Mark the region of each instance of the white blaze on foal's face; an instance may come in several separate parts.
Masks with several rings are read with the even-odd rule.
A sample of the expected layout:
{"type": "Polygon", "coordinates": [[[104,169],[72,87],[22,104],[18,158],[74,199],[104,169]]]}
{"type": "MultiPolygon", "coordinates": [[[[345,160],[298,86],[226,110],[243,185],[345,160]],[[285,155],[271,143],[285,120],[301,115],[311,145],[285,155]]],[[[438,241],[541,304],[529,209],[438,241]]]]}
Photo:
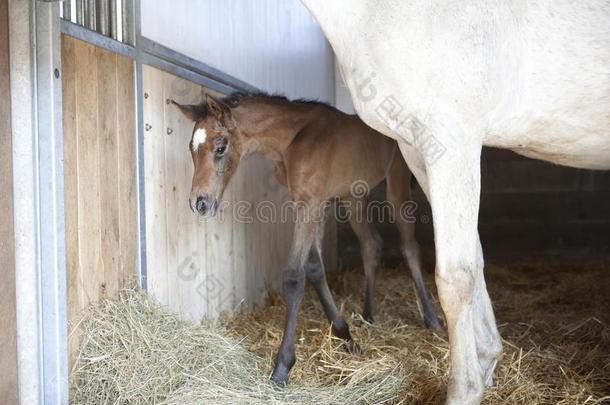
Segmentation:
{"type": "Polygon", "coordinates": [[[193,152],[197,152],[200,146],[205,143],[207,137],[207,133],[205,129],[206,128],[198,128],[194,133],[192,138],[191,147],[193,152]]]}

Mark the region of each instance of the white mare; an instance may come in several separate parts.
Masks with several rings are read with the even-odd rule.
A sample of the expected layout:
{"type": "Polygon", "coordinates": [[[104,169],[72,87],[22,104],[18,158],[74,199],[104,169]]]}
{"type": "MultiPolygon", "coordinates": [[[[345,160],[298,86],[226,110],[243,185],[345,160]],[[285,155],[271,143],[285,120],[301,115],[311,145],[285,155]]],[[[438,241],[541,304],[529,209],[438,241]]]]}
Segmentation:
{"type": "Polygon", "coordinates": [[[402,153],[426,193],[433,210],[436,251],[436,281],[442,306],[447,320],[451,351],[451,365],[447,404],[479,404],[486,384],[491,384],[493,370],[501,352],[501,343],[483,275],[483,256],[477,229],[480,189],[480,153],[483,145],[510,149],[524,155],[570,166],[594,169],[610,169],[610,2],[599,0],[412,0],[302,0],[319,22],[334,50],[357,111],[363,120],[377,130],[399,141],[402,153]]]}

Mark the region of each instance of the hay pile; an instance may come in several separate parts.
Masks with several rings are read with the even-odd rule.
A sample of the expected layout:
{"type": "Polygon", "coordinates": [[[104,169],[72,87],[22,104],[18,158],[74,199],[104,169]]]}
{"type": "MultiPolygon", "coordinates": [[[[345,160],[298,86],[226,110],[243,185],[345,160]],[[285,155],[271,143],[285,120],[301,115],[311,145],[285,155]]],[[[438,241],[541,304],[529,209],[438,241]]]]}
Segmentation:
{"type": "MultiPolygon", "coordinates": [[[[448,346],[445,336],[437,336],[423,328],[407,272],[403,269],[379,271],[377,294],[376,325],[367,325],[359,316],[363,276],[361,271],[343,273],[329,280],[342,312],[347,315],[352,334],[363,350],[363,355],[351,355],[342,350],[340,342],[330,336],[328,325],[313,293],[308,289],[299,320],[296,346],[297,362],[291,374],[291,383],[284,389],[273,388],[267,381],[281,337],[284,312],[282,300],[275,296],[270,298],[268,306],[257,311],[233,315],[222,320],[223,326],[205,321],[199,326],[188,325],[170,315],[142,293],[126,290],[118,301],[108,301],[89,309],[79,327],[83,337],[80,354],[72,373],[72,403],[85,404],[97,403],[239,404],[262,403],[275,404],[442,403],[447,376],[448,346]]],[[[495,386],[486,393],[485,404],[600,404],[610,399],[610,261],[572,264],[546,258],[506,266],[490,265],[486,267],[487,282],[504,342],[504,356],[495,373],[495,386]]]]}
{"type": "Polygon", "coordinates": [[[269,384],[267,363],[246,348],[238,339],[229,337],[224,329],[216,323],[204,320],[201,325],[194,325],[181,321],[167,312],[145,294],[134,290],[125,290],[116,301],[105,301],[88,309],[79,325],[82,338],[81,349],[71,374],[71,403],[76,404],[271,404],[335,404],[382,403],[390,400],[404,381],[387,366],[364,372],[360,377],[337,388],[320,384],[292,385],[284,389],[275,388],[269,384]]]}
{"type": "MultiPolygon", "coordinates": [[[[504,356],[496,369],[493,388],[486,391],[485,404],[593,404],[610,403],[610,261],[604,260],[589,263],[573,262],[545,257],[507,265],[487,264],[485,270],[488,289],[495,308],[499,329],[504,340],[504,356]]],[[[358,376],[359,371],[386,365],[397,368],[406,382],[396,394],[394,402],[407,403],[443,403],[447,381],[448,347],[446,336],[438,336],[423,328],[408,272],[404,268],[379,271],[376,292],[377,303],[375,325],[365,324],[361,318],[363,272],[359,270],[338,275],[330,284],[342,313],[350,316],[349,323],[352,334],[363,350],[363,356],[351,356],[338,349],[338,344],[329,339],[327,323],[312,291],[308,292],[303,304],[298,326],[297,362],[291,374],[292,385],[347,381],[358,376]]],[[[269,306],[256,312],[234,315],[225,322],[233,337],[245,337],[249,349],[264,357],[269,369],[280,341],[284,314],[282,301],[275,296],[269,306]]],[[[426,276],[428,289],[437,297],[432,275],[426,276]]]]}

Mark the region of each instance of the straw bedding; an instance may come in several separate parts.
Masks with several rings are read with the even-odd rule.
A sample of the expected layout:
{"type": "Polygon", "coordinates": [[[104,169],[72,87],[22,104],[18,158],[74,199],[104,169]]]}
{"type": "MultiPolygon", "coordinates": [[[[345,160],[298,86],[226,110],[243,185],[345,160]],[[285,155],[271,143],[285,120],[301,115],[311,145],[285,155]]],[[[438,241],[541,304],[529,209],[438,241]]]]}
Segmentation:
{"type": "MultiPolygon", "coordinates": [[[[195,326],[179,321],[141,292],[125,290],[118,300],[106,301],[88,309],[78,327],[82,337],[79,355],[71,373],[72,403],[85,404],[99,403],[236,404],[262,403],[273,404],[442,403],[447,377],[448,349],[446,334],[436,335],[423,328],[411,282],[405,268],[381,270],[378,275],[376,317],[375,325],[366,324],[358,315],[362,302],[362,271],[352,271],[331,277],[330,284],[342,313],[346,315],[353,335],[363,350],[362,355],[350,355],[343,350],[340,342],[330,336],[329,326],[313,293],[308,288],[299,319],[296,347],[297,362],[291,374],[291,383],[285,388],[275,388],[269,384],[268,377],[281,336],[284,313],[282,299],[273,295],[265,307],[252,312],[228,315],[218,323],[207,321],[195,326]]],[[[496,369],[495,386],[487,391],[484,404],[599,404],[610,401],[610,261],[604,259],[588,263],[542,258],[506,265],[487,264],[486,270],[487,283],[497,316],[498,326],[504,339],[504,356],[496,369]]],[[[429,289],[436,295],[431,278],[428,274],[429,289]]]]}

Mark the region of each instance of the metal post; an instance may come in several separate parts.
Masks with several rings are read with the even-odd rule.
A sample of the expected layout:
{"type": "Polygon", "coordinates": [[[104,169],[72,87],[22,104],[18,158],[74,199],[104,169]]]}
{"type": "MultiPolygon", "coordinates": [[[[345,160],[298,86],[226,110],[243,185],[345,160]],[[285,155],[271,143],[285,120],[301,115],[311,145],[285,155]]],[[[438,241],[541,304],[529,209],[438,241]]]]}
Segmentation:
{"type": "Polygon", "coordinates": [[[12,137],[13,148],[15,260],[17,311],[17,330],[19,397],[21,404],[68,404],[68,396],[66,290],[63,186],[63,149],[61,99],[60,30],[59,3],[28,0],[9,0],[9,23],[12,137]]]}
{"type": "Polygon", "coordinates": [[[117,4],[117,0],[110,0],[109,6],[110,22],[109,26],[110,30],[110,37],[116,40],[118,37],[118,23],[117,4]]]}
{"type": "MultiPolygon", "coordinates": [[[[147,256],[145,194],[144,142],[143,105],[143,85],[142,62],[142,54],[139,49],[141,33],[141,4],[140,0],[123,0],[123,6],[127,2],[132,2],[132,9],[133,13],[132,24],[128,25],[132,33],[132,37],[123,37],[123,41],[127,42],[129,38],[132,40],[131,44],[135,45],[139,56],[134,63],[135,73],[134,77],[135,81],[136,118],[136,173],[137,185],[138,239],[138,253],[136,261],[136,275],[138,286],[142,289],[147,290],[147,256]]],[[[125,33],[125,19],[123,27],[125,33]]]]}
{"type": "Polygon", "coordinates": [[[76,16],[76,24],[83,26],[85,25],[85,0],[75,0],[76,16]]]}
{"type": "Polygon", "coordinates": [[[135,73],[134,77],[135,81],[136,118],[136,166],[137,192],[136,196],[137,202],[138,226],[138,252],[136,260],[136,279],[138,287],[145,290],[147,289],[147,257],[145,195],[144,138],[143,109],[143,94],[142,65],[141,61],[136,60],[134,64],[135,73]]]}
{"type": "MultiPolygon", "coordinates": [[[[122,0],[122,20],[123,38],[123,42],[131,45],[135,45],[135,39],[136,35],[135,31],[135,27],[137,20],[135,17],[135,5],[134,0],[122,0]]],[[[139,14],[138,17],[139,20],[139,14]]]]}
{"type": "Polygon", "coordinates": [[[96,28],[102,35],[109,36],[110,29],[109,25],[110,15],[109,4],[109,0],[96,0],[97,8],[96,12],[97,16],[96,23],[96,28]]]}
{"type": "Polygon", "coordinates": [[[63,18],[67,20],[71,21],[71,0],[63,0],[63,18]]]}
{"type": "Polygon", "coordinates": [[[85,27],[91,30],[96,31],[96,4],[95,0],[86,0],[85,19],[85,27]]]}

